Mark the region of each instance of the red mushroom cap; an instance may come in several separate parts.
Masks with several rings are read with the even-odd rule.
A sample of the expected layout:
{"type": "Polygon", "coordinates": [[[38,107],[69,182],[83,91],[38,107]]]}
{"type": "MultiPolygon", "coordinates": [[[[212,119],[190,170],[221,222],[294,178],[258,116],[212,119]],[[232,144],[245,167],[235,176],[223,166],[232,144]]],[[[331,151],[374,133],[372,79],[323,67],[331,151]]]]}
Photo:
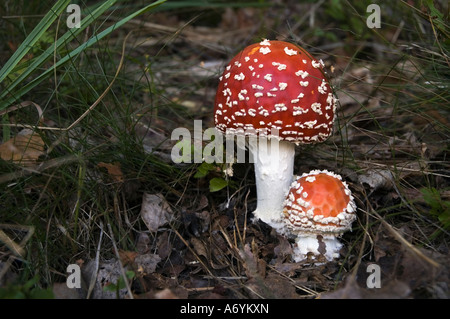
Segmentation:
{"type": "Polygon", "coordinates": [[[286,199],[284,211],[284,215],[288,222],[290,229],[298,232],[323,233],[341,233],[350,229],[352,223],[355,219],[356,206],[350,191],[346,183],[341,180],[341,176],[325,170],[314,170],[307,174],[304,174],[291,184],[291,188],[286,199]]]}
{"type": "Polygon", "coordinates": [[[248,46],[231,60],[220,79],[215,102],[215,124],[217,129],[224,133],[231,134],[254,134],[262,136],[274,137],[297,143],[309,143],[322,142],[331,134],[335,113],[336,102],[323,69],[323,62],[315,60],[307,51],[293,44],[281,41],[265,41],[248,46]],[[272,134],[276,129],[278,134],[272,134]]]}

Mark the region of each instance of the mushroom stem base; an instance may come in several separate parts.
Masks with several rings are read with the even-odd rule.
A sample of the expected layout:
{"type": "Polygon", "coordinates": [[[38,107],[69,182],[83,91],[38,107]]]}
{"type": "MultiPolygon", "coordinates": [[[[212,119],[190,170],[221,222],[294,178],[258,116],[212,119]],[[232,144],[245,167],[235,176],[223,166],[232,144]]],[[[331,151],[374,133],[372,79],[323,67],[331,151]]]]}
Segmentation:
{"type": "Polygon", "coordinates": [[[315,262],[331,261],[334,259],[339,257],[339,252],[343,245],[342,244],[335,235],[329,234],[325,235],[309,234],[303,234],[298,236],[295,242],[295,246],[293,250],[293,258],[295,262],[299,262],[303,261],[308,260],[315,262]]]}
{"type": "Polygon", "coordinates": [[[281,231],[285,227],[283,221],[282,214],[284,203],[293,179],[293,175],[295,151],[295,144],[288,142],[275,139],[269,139],[259,138],[258,144],[252,146],[250,142],[250,151],[253,155],[255,170],[255,176],[257,192],[257,208],[254,212],[255,220],[259,219],[276,229],[281,231]]]}

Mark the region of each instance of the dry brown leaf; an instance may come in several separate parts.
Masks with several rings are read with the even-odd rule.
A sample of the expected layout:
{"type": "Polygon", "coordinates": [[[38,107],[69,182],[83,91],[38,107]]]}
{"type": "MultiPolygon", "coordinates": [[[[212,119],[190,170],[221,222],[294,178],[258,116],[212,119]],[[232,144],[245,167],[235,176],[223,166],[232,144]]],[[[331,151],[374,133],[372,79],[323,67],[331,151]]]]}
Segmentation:
{"type": "Polygon", "coordinates": [[[197,255],[202,256],[206,258],[208,258],[208,255],[207,250],[205,246],[202,241],[194,237],[193,236],[190,240],[191,244],[193,245],[194,251],[195,251],[197,255]]]}
{"type": "Polygon", "coordinates": [[[265,269],[266,265],[264,260],[260,259],[256,256],[254,254],[248,242],[244,247],[244,248],[239,251],[239,254],[242,259],[246,274],[248,278],[255,278],[260,279],[265,277],[265,269]]]}
{"type": "Polygon", "coordinates": [[[109,175],[113,180],[113,181],[121,183],[124,181],[124,176],[121,169],[120,165],[121,164],[116,162],[114,163],[110,163],[100,162],[96,165],[101,168],[106,168],[107,171],[109,175]]]}
{"type": "Polygon", "coordinates": [[[20,131],[18,135],[12,138],[0,145],[0,156],[3,160],[7,161],[11,161],[17,164],[25,166],[30,166],[35,165],[39,157],[44,154],[45,143],[39,135],[31,130],[25,129],[20,131]]]}
{"type": "Polygon", "coordinates": [[[167,288],[164,289],[155,293],[154,296],[155,299],[179,299],[179,298],[171,289],[167,288]]]}
{"type": "Polygon", "coordinates": [[[121,261],[123,265],[127,265],[133,263],[138,254],[137,252],[131,251],[119,250],[119,256],[121,261]]]}

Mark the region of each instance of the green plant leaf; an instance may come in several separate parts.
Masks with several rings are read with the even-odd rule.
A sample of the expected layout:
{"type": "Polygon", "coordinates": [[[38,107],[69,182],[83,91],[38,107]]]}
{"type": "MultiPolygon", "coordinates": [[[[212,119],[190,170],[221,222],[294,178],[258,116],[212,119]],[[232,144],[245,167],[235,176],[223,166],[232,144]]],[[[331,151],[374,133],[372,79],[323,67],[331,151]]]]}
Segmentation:
{"type": "Polygon", "coordinates": [[[197,171],[194,176],[194,178],[202,178],[206,176],[209,172],[215,169],[215,167],[212,163],[208,163],[204,162],[202,164],[198,166],[197,171]]]}
{"type": "Polygon", "coordinates": [[[210,192],[216,192],[222,189],[228,185],[228,182],[222,178],[211,178],[209,186],[210,192]]]}
{"type": "Polygon", "coordinates": [[[441,197],[440,192],[435,188],[422,188],[421,191],[423,195],[424,200],[430,207],[430,214],[437,216],[438,220],[439,220],[445,229],[450,227],[450,201],[444,201],[441,197]]]}

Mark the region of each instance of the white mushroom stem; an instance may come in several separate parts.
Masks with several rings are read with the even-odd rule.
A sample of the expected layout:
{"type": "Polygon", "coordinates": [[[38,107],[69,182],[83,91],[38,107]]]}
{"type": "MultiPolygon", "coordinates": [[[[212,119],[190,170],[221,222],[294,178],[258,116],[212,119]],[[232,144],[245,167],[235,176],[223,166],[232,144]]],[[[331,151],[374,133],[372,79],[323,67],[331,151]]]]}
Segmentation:
{"type": "Polygon", "coordinates": [[[339,252],[343,245],[334,234],[324,234],[320,235],[312,233],[307,233],[305,234],[299,234],[295,241],[295,245],[292,256],[295,262],[299,262],[308,259],[308,254],[311,260],[315,260],[319,256],[323,256],[329,261],[339,257],[339,252]]]}
{"type": "Polygon", "coordinates": [[[259,137],[258,143],[253,143],[249,142],[249,148],[254,160],[256,185],[257,191],[257,207],[254,213],[255,218],[261,220],[276,229],[280,230],[285,227],[282,218],[282,213],[285,199],[287,195],[293,180],[293,174],[295,150],[295,144],[285,141],[280,141],[274,138],[268,139],[259,137]]]}

